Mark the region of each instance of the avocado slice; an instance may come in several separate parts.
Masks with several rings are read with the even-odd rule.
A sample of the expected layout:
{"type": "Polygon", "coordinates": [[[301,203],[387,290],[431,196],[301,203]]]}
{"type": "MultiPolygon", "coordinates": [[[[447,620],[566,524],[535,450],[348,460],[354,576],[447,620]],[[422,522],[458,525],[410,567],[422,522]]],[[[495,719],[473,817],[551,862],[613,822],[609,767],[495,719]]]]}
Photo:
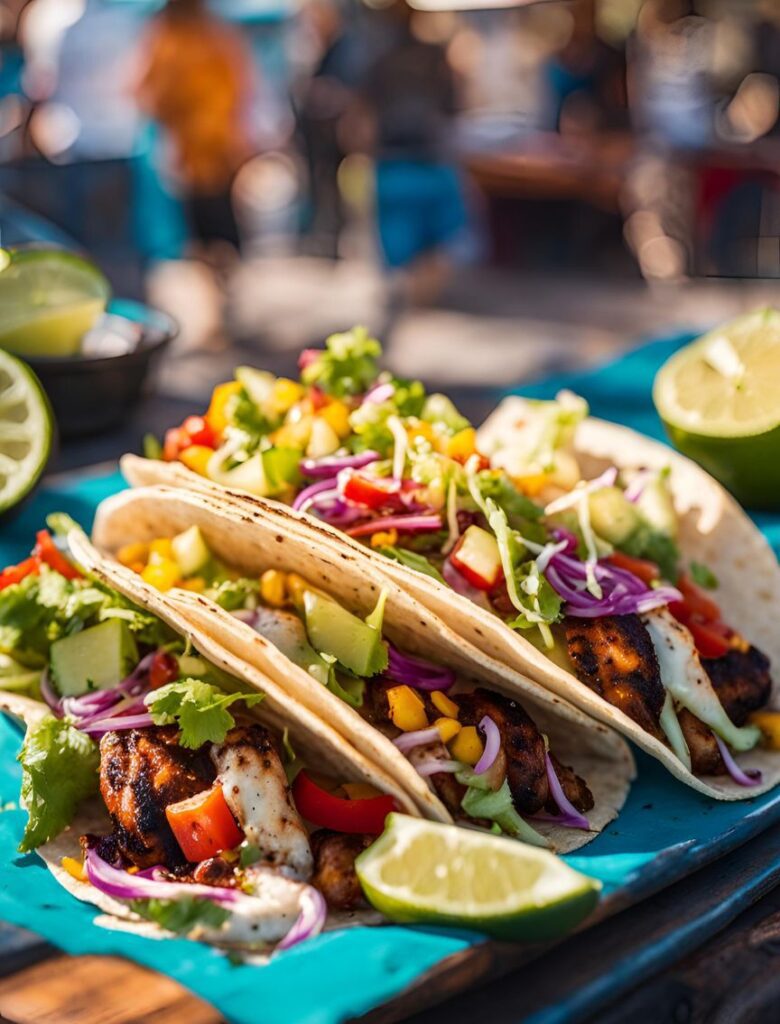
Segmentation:
{"type": "Polygon", "coordinates": [[[387,650],[379,631],[345,609],[335,601],[318,591],[306,590],[304,594],[304,610],[306,630],[312,646],[317,650],[336,659],[343,667],[359,677],[368,677],[383,671],[387,667],[388,659],[387,650]]]}
{"type": "Polygon", "coordinates": [[[53,681],[60,694],[64,696],[78,696],[92,690],[110,688],[126,677],[138,661],[138,653],[135,641],[125,621],[117,618],[111,618],[100,624],[54,642],[50,650],[50,664],[53,681]]]}

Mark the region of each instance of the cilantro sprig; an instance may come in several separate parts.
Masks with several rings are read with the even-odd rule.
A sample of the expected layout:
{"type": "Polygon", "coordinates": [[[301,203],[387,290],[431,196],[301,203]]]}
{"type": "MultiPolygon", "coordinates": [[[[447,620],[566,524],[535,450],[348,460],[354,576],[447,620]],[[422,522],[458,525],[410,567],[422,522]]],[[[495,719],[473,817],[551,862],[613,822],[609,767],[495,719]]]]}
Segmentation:
{"type": "Polygon", "coordinates": [[[188,678],[166,685],[148,694],[145,703],[156,725],[177,725],[180,730],[179,742],[182,747],[196,749],[207,743],[222,743],[229,730],[235,725],[235,719],[227,709],[236,702],[243,701],[247,707],[253,707],[264,698],[264,694],[228,693],[213,685],[198,679],[188,678]]]}

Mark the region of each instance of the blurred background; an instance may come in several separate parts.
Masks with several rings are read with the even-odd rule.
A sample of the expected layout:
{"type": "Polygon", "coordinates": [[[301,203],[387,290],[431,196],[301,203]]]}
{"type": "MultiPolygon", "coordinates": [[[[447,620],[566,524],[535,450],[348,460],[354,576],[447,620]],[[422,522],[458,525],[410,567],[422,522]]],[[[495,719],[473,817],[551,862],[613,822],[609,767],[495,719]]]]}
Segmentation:
{"type": "Polygon", "coordinates": [[[118,295],[145,300],[174,315],[183,327],[160,373],[164,393],[199,396],[249,351],[256,364],[290,372],[299,349],[358,321],[381,333],[394,370],[452,388],[493,388],[598,361],[651,335],[710,325],[780,295],[780,1],[771,0],[558,0],[522,5],[496,0],[492,9],[476,0],[307,0],[0,0],[0,245],[53,241],[83,251],[102,266],[118,295]]]}

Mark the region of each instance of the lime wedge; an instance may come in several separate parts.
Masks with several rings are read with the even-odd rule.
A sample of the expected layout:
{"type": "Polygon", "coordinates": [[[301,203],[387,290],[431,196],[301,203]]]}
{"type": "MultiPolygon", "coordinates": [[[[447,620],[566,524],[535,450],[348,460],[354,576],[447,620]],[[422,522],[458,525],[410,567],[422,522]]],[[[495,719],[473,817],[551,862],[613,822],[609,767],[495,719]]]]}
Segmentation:
{"type": "Polygon", "coordinates": [[[673,355],[657,373],[652,397],[669,436],[675,447],[699,463],[727,487],[744,503],[756,508],[780,506],[780,310],[765,309],[741,317],[703,336],[673,355]]]}
{"type": "Polygon", "coordinates": [[[28,367],[8,353],[0,349],[0,513],[20,502],[33,487],[45,468],[51,449],[53,419],[48,401],[38,380],[28,367]]]}
{"type": "Polygon", "coordinates": [[[571,869],[560,859],[547,851],[494,835],[392,814],[381,837],[356,859],[357,874],[369,902],[391,920],[401,923],[443,924],[477,930],[498,938],[514,941],[543,942],[562,936],[583,920],[597,905],[600,883],[571,869]]]}
{"type": "Polygon", "coordinates": [[[110,294],[110,287],[105,277],[94,265],[78,256],[64,251],[32,249],[13,251],[4,254],[8,261],[4,267],[0,262],[0,307],[3,311],[0,329],[0,346],[24,356],[70,356],[77,353],[83,337],[95,323],[104,310],[110,294]]]}

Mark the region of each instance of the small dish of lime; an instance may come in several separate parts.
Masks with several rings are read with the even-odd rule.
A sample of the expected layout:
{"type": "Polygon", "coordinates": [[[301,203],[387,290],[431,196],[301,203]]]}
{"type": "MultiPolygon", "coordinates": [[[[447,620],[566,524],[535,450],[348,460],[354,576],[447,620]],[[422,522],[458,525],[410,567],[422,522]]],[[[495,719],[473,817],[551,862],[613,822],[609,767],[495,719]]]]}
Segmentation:
{"type": "Polygon", "coordinates": [[[768,308],[744,315],[702,336],[673,354],[657,373],[653,390],[654,403],[674,447],[695,461],[727,487],[742,504],[753,509],[780,510],[780,311],[768,308]]]}

